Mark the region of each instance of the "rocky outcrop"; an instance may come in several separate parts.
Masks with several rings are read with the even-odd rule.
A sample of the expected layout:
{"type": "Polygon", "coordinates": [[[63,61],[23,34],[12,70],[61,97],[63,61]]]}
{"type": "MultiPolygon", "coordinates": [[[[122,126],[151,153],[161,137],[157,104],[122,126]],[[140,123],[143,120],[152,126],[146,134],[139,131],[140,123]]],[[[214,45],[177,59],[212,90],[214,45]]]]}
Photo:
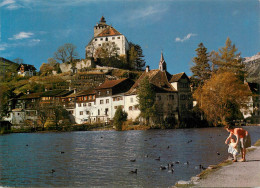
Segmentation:
{"type": "Polygon", "coordinates": [[[246,70],[248,73],[248,80],[251,82],[255,82],[260,83],[260,52],[255,55],[251,57],[247,57],[243,58],[243,62],[245,66],[246,70]]]}

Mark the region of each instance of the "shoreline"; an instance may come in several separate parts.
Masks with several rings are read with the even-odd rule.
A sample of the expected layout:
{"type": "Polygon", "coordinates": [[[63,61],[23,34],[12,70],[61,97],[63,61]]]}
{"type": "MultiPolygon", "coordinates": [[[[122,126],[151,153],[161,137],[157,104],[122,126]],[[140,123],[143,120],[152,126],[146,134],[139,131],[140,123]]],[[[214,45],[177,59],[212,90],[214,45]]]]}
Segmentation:
{"type": "MultiPolygon", "coordinates": [[[[174,188],[183,187],[195,187],[199,186],[200,187],[201,182],[211,179],[213,178],[211,176],[215,177],[214,176],[214,174],[218,173],[218,171],[224,168],[232,165],[237,166],[237,164],[241,163],[243,164],[247,164],[248,161],[244,163],[242,162],[232,162],[232,160],[228,159],[226,160],[225,160],[216,165],[209,165],[207,169],[203,170],[202,172],[197,175],[190,178],[190,180],[186,181],[181,180],[177,181],[175,185],[173,186],[174,188]]],[[[260,139],[256,141],[254,145],[253,145],[249,148],[247,148],[247,157],[255,151],[258,150],[260,151],[260,139]]],[[[212,182],[217,183],[213,181],[211,181],[212,183],[212,187],[220,187],[218,186],[214,186],[212,182]]],[[[230,187],[234,185],[226,185],[228,186],[223,186],[226,187],[230,187]]],[[[225,178],[225,179],[229,179],[227,175],[225,178]]],[[[238,157],[242,157],[240,153],[238,157]]],[[[257,161],[259,160],[255,160],[253,161],[257,161]]],[[[209,186],[208,184],[206,187],[209,186]]],[[[258,185],[259,187],[260,185],[260,184],[258,185]]]]}

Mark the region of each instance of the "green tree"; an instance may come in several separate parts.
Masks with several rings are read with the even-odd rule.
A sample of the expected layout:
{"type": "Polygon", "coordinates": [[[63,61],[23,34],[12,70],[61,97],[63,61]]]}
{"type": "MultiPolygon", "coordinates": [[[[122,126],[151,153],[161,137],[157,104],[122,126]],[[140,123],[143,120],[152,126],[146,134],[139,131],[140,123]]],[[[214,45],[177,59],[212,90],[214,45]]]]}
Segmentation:
{"type": "Polygon", "coordinates": [[[137,69],[138,70],[142,70],[144,67],[146,63],[144,59],[143,51],[140,45],[132,43],[129,43],[130,50],[128,52],[128,60],[129,68],[137,69]]]}
{"type": "Polygon", "coordinates": [[[127,116],[128,114],[124,111],[123,110],[121,106],[119,106],[116,111],[113,119],[114,120],[113,124],[115,125],[117,131],[121,131],[122,129],[123,122],[127,120],[127,116]]]}
{"type": "Polygon", "coordinates": [[[224,72],[226,71],[230,71],[236,74],[241,81],[243,81],[246,75],[246,74],[243,63],[242,62],[242,58],[240,57],[241,53],[237,53],[237,49],[234,43],[233,45],[232,42],[228,37],[225,43],[225,46],[219,49],[219,52],[216,52],[211,55],[216,57],[214,59],[213,57],[214,64],[215,62],[216,68],[220,71],[224,72]]]}
{"type": "Polygon", "coordinates": [[[65,45],[59,47],[57,51],[57,52],[54,53],[54,59],[56,59],[56,60],[61,62],[62,63],[69,62],[67,63],[72,63],[78,56],[78,54],[76,50],[76,46],[70,43],[68,43],[64,44],[65,45]]]}
{"type": "Polygon", "coordinates": [[[197,52],[197,57],[194,57],[192,60],[194,64],[191,68],[190,67],[192,74],[193,72],[192,79],[194,84],[197,85],[203,84],[204,82],[210,78],[211,73],[209,61],[209,56],[207,50],[207,48],[202,44],[204,43],[200,43],[195,51],[197,52]]]}
{"type": "Polygon", "coordinates": [[[156,111],[156,107],[155,100],[156,94],[155,92],[152,84],[150,84],[149,79],[150,78],[146,77],[140,82],[140,84],[137,91],[137,97],[139,102],[139,106],[140,112],[141,110],[140,116],[144,118],[146,124],[149,124],[149,120],[155,116],[156,111]]]}
{"type": "Polygon", "coordinates": [[[239,80],[237,76],[232,72],[223,72],[219,71],[219,72],[213,74],[211,78],[207,81],[194,92],[193,96],[196,100],[200,109],[202,110],[205,115],[206,119],[210,122],[215,126],[220,124],[225,125],[228,121],[233,120],[239,118],[241,109],[247,109],[247,103],[251,94],[249,88],[239,80]]]}

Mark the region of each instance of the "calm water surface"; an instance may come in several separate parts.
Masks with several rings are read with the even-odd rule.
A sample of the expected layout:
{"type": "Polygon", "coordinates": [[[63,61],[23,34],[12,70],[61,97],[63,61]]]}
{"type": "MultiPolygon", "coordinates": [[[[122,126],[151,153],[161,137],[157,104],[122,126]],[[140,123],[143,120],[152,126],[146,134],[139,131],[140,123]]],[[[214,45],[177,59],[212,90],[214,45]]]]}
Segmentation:
{"type": "MultiPolygon", "coordinates": [[[[228,158],[227,147],[224,142],[228,134],[223,128],[204,128],[202,129],[157,130],[143,131],[128,131],[122,132],[110,131],[88,132],[46,133],[13,134],[0,136],[0,186],[78,186],[91,187],[95,186],[114,187],[169,187],[175,184],[179,180],[187,180],[201,172],[197,165],[201,164],[206,167],[211,164],[216,164],[228,158]],[[168,170],[160,170],[160,165],[166,166],[169,162],[180,161],[180,164],[174,164],[174,173],[168,172],[168,170]],[[138,174],[133,174],[129,173],[130,171],[138,168],[138,174]],[[136,159],[136,162],[130,162],[131,159],[136,159]],[[160,161],[154,160],[160,156],[160,161]],[[50,173],[53,168],[55,173],[50,173]],[[183,164],[189,161],[189,165],[183,164]]],[[[260,137],[260,127],[245,127],[251,132],[252,143],[256,142],[260,137]]]]}

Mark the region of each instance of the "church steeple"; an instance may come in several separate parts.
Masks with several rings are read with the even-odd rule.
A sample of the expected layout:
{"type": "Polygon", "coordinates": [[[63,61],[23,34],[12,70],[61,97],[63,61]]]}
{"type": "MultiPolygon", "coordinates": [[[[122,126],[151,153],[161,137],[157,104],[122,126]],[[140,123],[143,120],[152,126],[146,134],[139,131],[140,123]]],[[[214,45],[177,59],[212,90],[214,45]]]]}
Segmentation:
{"type": "Polygon", "coordinates": [[[166,63],[163,56],[163,54],[161,51],[161,58],[159,64],[159,70],[164,71],[166,71],[166,63]]]}

